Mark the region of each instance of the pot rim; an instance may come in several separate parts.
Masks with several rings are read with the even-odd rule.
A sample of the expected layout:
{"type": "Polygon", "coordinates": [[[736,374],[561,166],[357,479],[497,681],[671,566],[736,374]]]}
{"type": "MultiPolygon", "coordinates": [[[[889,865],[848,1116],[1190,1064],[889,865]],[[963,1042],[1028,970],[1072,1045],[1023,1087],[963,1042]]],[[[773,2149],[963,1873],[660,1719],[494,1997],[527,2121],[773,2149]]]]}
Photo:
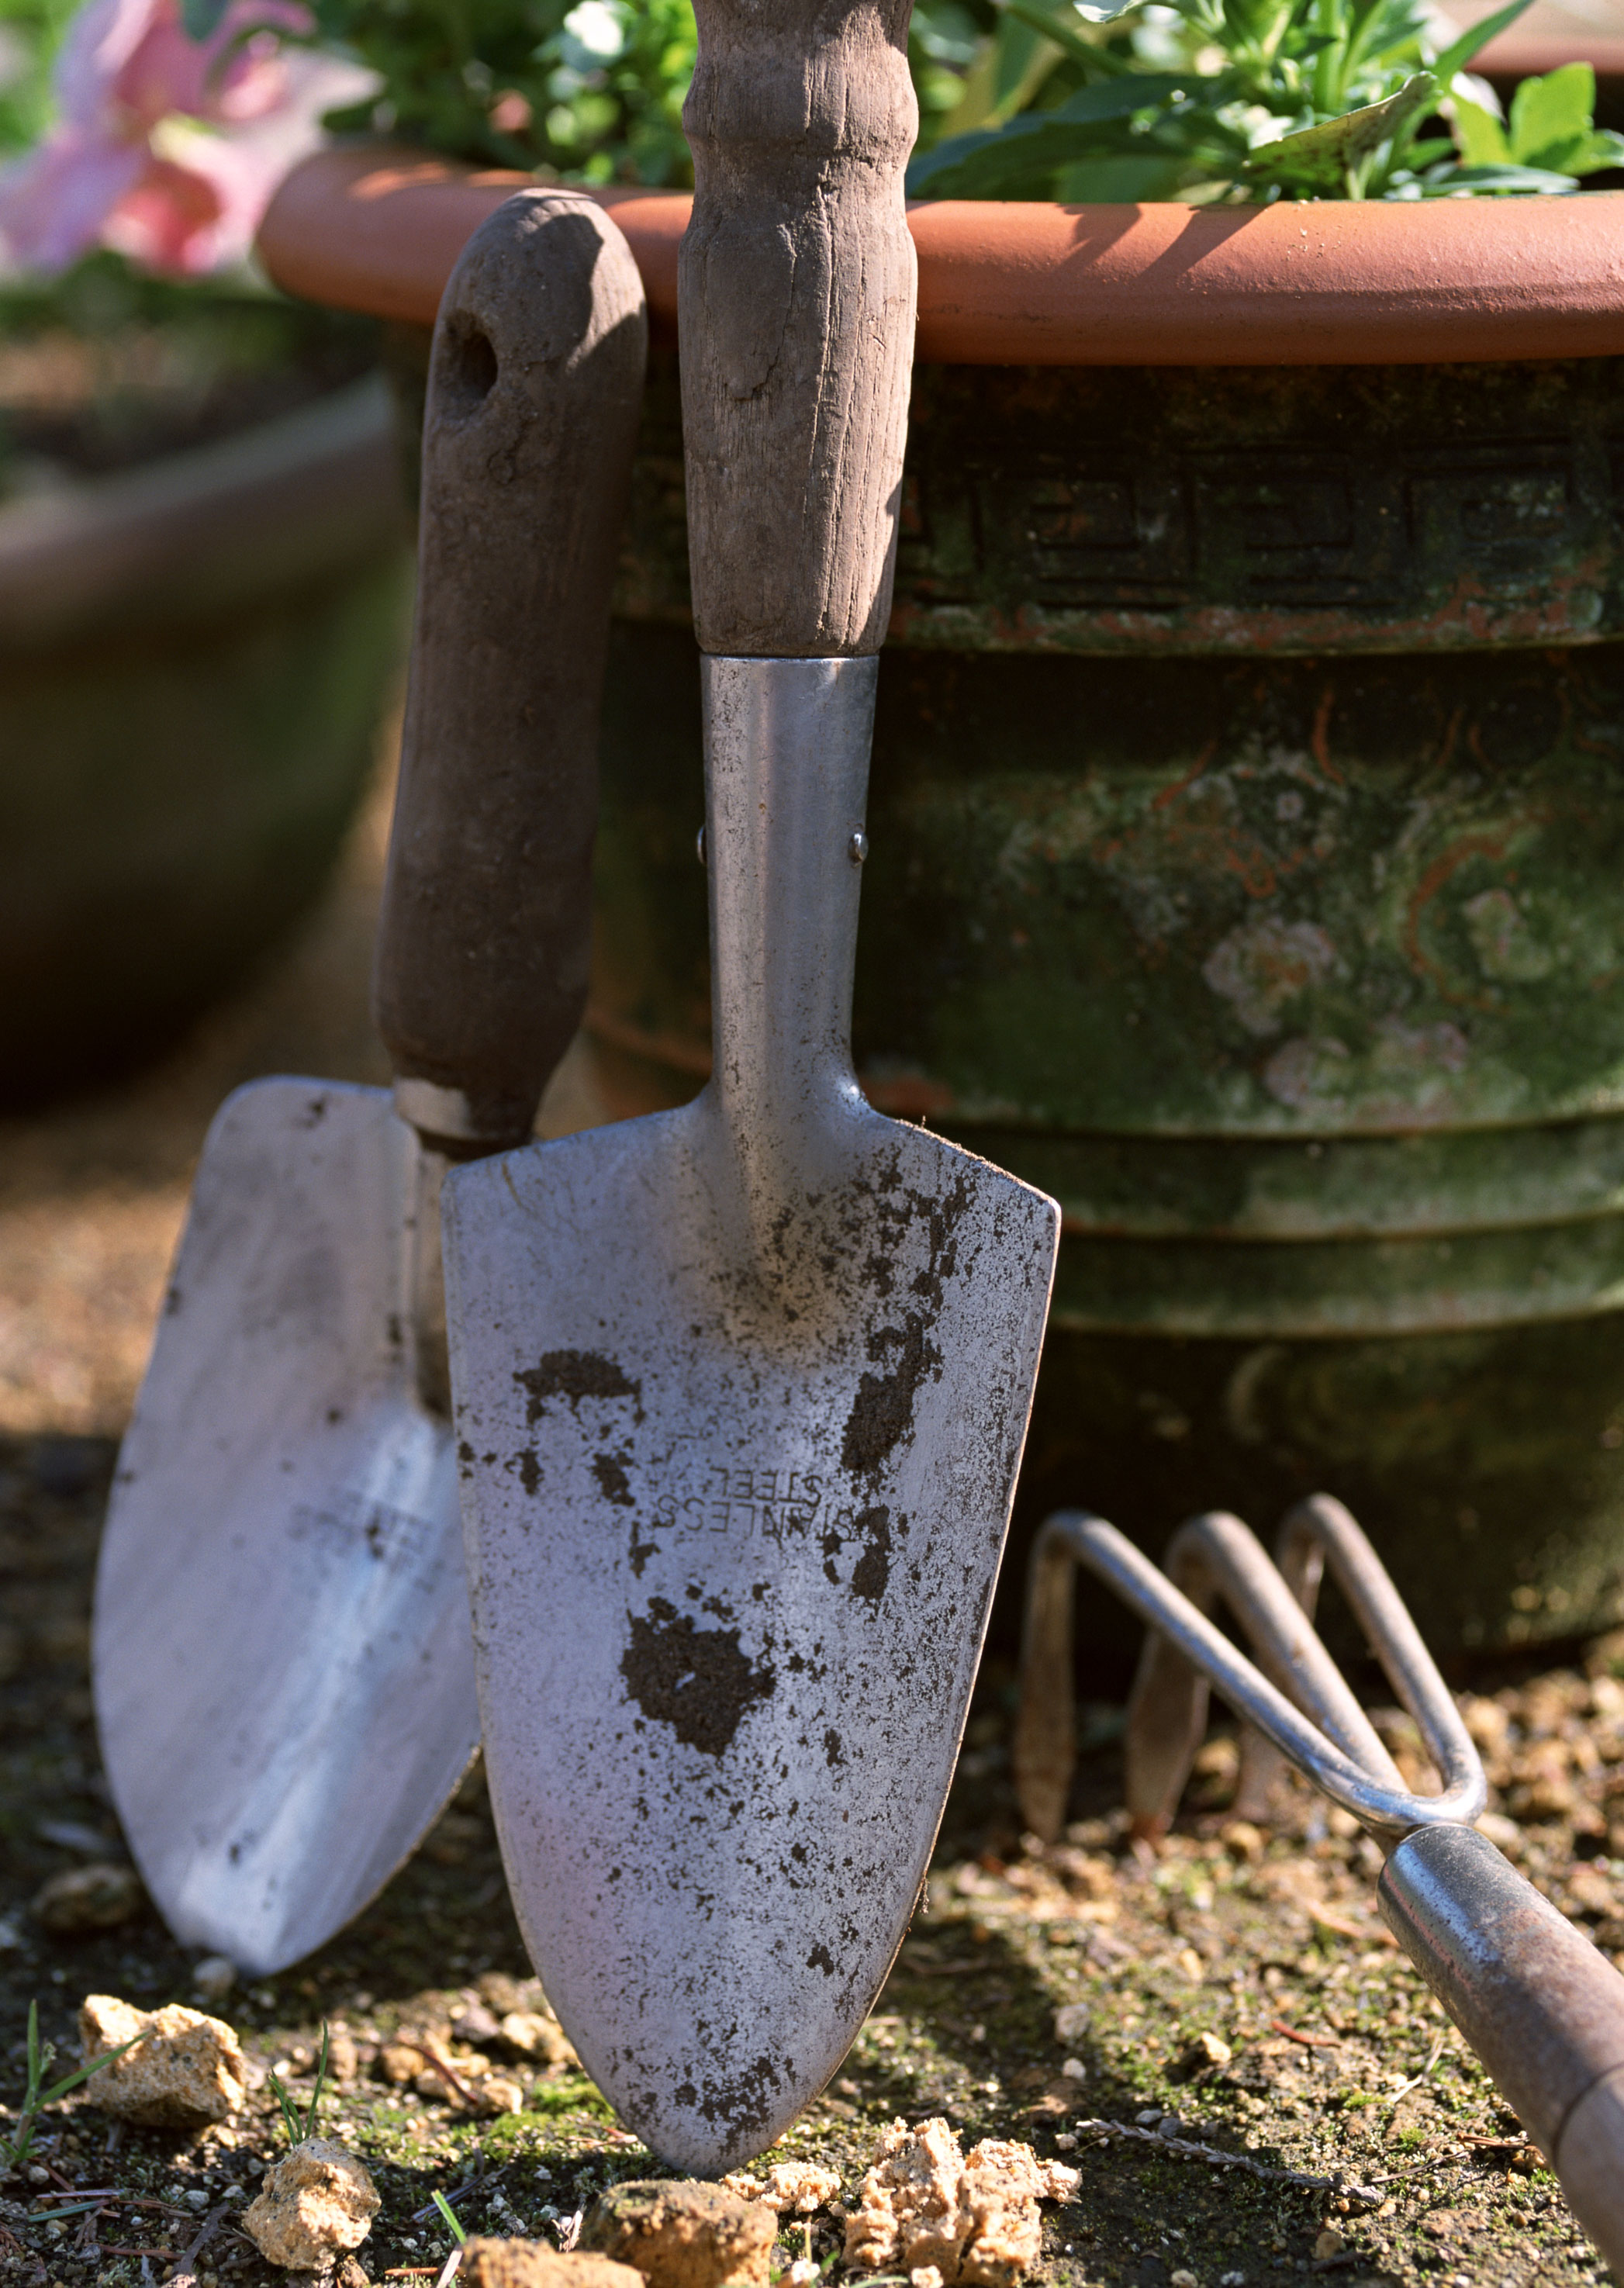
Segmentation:
{"type": "MultiPolygon", "coordinates": [[[[923,361],[1019,366],[1122,365],[1219,366],[1478,363],[1624,354],[1624,191],[1507,199],[1288,203],[1248,208],[947,201],[914,204],[908,215],[920,268],[917,355],[923,361]]],[[[277,285],[313,301],[427,326],[462,246],[485,217],[532,179],[507,171],[479,171],[414,150],[368,144],[328,149],[301,163],[281,185],[260,226],[258,252],[277,285]]],[[[591,193],[623,229],[644,279],[656,333],[675,339],[677,247],[691,206],[689,195],[612,188],[591,193]]]]}
{"type": "Polygon", "coordinates": [[[0,652],[12,653],[234,612],[277,593],[344,572],[401,548],[407,537],[391,397],[383,377],[375,373],[218,441],[162,454],[141,466],[0,505],[0,652]]]}

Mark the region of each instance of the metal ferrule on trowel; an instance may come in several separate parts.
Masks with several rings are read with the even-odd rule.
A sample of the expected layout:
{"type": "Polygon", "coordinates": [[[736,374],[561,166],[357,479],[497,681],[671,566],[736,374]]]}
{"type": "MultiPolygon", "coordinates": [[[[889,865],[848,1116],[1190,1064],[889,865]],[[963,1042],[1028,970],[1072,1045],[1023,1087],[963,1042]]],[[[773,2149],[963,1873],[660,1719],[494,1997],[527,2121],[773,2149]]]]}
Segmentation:
{"type": "Polygon", "coordinates": [[[716,1170],[732,1172],[715,1195],[735,1243],[768,1291],[804,1311],[807,1340],[820,1340],[820,1306],[829,1287],[815,1259],[820,1248],[840,1247],[841,1196],[877,1124],[852,1069],[850,1022],[877,663],[874,658],[764,659],[709,657],[701,662],[706,764],[706,829],[712,956],[713,1084],[703,1098],[716,1170]]]}

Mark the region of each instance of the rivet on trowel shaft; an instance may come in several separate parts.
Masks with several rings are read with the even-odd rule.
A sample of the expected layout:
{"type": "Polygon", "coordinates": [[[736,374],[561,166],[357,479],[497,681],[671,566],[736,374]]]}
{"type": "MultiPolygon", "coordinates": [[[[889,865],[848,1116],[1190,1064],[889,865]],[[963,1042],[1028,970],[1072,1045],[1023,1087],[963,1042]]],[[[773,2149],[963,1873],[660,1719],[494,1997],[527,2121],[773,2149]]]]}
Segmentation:
{"type": "Polygon", "coordinates": [[[866,832],[860,829],[852,831],[848,846],[849,855],[852,862],[860,865],[864,862],[868,854],[868,841],[866,832]]]}

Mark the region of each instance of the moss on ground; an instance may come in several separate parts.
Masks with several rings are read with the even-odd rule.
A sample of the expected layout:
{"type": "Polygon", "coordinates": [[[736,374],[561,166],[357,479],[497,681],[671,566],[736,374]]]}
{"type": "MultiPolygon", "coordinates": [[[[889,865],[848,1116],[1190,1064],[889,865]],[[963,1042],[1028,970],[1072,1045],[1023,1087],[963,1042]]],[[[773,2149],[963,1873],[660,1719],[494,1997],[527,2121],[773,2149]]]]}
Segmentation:
{"type": "MultiPolygon", "coordinates": [[[[835,2165],[851,2201],[880,2126],[942,2112],[964,2137],[1016,2136],[1079,2166],[1077,2200],[1045,2212],[1043,2279],[1057,2284],[1216,2288],[1322,2271],[1337,2282],[1483,2288],[1605,2277],[1549,2176],[1374,1914],[1375,1853],[1343,1817],[1295,1790],[1268,1837],[1228,1816],[1233,1744],[1209,1742],[1188,1817],[1156,1858],[1135,1856],[1120,1819],[1113,1712],[1093,1710],[1067,1838],[1050,1852],[1022,1846],[1007,1779],[1008,1678],[986,1677],[929,1892],[891,1979],[836,2081],[777,2151],[835,2165]],[[1224,2169],[1224,2153],[1321,2185],[1224,2169]],[[1164,2132],[1212,2154],[1180,2157],[1164,2132]],[[1103,2136],[1094,2120],[1142,2133],[1103,2136]]],[[[452,2022],[478,2002],[497,2015],[528,1976],[477,1773],[419,1853],[361,1919],[314,1959],[216,2006],[239,2030],[259,2083],[235,2128],[192,2141],[162,2132],[113,2132],[88,2091],[50,2116],[35,2172],[0,2181],[0,2279],[40,2288],[156,2284],[218,2217],[193,2264],[202,2288],[280,2280],[229,2221],[285,2141],[267,2070],[306,2103],[324,2022],[344,2071],[321,2101],[321,2126],[366,2158],[384,2206],[347,2280],[437,2278],[450,2244],[431,2195],[451,2193],[468,2228],[555,2236],[607,2181],[658,2171],[569,2060],[544,2066],[452,2022]],[[474,2118],[435,2072],[391,2084],[382,2054],[402,2032],[426,2036],[471,2086],[485,2062],[519,2085],[522,2110],[474,2118]],[[58,2225],[49,2215],[64,2187],[111,2194],[58,2225]]],[[[0,1448],[0,2101],[16,2102],[28,2001],[65,2052],[83,1994],[112,1991],[146,2006],[194,1999],[194,1962],[151,1914],[78,1939],[47,1934],[29,1910],[44,1880],[117,1840],[97,1757],[85,1669],[90,1574],[112,1449],[90,1440],[0,1448]]],[[[1496,1839],[1610,1950],[1624,1945],[1624,1695],[1607,1642],[1560,1668],[1478,1679],[1467,1709],[1495,1781],[1496,1839]]],[[[784,2259],[836,2248],[839,2222],[828,2213],[781,2233],[784,2259]]],[[[1389,1743],[1414,1769],[1417,1750],[1401,1719],[1386,1721],[1389,1743]]]]}

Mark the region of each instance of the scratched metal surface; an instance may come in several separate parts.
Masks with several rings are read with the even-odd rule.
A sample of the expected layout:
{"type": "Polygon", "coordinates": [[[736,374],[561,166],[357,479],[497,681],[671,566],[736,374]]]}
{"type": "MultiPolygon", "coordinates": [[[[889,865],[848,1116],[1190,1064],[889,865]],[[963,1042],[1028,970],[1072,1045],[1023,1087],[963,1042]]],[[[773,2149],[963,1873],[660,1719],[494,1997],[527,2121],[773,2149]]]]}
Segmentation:
{"type": "Polygon", "coordinates": [[[263,1974],[300,1958],[349,1921],[414,1847],[456,1785],[479,1740],[450,1425],[419,1404],[410,1350],[410,1197],[416,1144],[380,1089],[275,1078],[235,1091],[210,1127],[148,1373],[120,1458],[96,1583],[92,1677],[103,1754],[121,1821],[148,1889],[177,1937],[263,1974]]]}
{"type": "Polygon", "coordinates": [[[476,1649],[490,1789],[521,1927],[556,2009],[598,2085],[662,2159],[714,2174],[769,2145],[835,2071],[880,1988],[917,1898],[955,1761],[999,1563],[1041,1344],[1058,1227],[1052,1202],[947,1142],[874,1113],[854,1086],[847,1045],[873,661],[712,662],[708,839],[722,1055],[717,1083],[690,1107],[456,1170],[446,1184],[447,1285],[476,1649]]]}

